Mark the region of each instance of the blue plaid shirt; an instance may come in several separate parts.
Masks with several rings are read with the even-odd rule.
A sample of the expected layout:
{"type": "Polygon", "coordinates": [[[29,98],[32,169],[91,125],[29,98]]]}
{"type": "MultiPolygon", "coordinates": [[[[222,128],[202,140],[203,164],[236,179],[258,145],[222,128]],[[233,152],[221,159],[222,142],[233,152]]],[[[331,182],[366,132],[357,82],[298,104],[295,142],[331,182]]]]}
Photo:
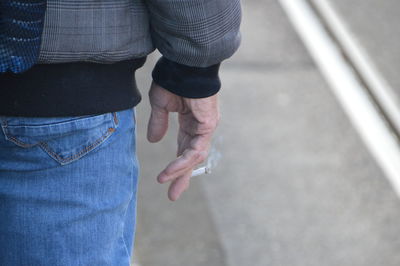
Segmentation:
{"type": "Polygon", "coordinates": [[[5,72],[10,71],[16,73],[21,73],[28,69],[37,62],[40,50],[41,38],[44,23],[44,19],[46,8],[46,0],[1,0],[0,5],[0,72],[5,72]]]}

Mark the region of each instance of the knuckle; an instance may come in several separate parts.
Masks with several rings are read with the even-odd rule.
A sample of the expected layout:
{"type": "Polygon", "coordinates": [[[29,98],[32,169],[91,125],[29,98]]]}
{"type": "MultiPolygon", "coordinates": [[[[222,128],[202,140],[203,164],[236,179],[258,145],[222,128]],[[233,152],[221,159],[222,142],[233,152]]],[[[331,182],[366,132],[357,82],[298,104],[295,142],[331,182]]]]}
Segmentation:
{"type": "Polygon", "coordinates": [[[212,129],[216,128],[216,127],[218,123],[218,119],[211,119],[213,120],[208,120],[206,123],[206,127],[210,129],[212,129]]]}

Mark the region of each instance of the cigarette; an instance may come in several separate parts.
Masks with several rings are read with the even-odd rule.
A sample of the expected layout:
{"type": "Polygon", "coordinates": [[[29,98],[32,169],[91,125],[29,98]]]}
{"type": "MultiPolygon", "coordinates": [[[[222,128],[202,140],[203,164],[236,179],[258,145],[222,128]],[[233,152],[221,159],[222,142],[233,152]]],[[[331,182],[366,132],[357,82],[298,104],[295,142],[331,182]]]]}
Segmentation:
{"type": "Polygon", "coordinates": [[[208,167],[200,167],[202,168],[195,169],[192,173],[192,177],[193,177],[205,174],[209,174],[211,173],[211,169],[208,167]]]}

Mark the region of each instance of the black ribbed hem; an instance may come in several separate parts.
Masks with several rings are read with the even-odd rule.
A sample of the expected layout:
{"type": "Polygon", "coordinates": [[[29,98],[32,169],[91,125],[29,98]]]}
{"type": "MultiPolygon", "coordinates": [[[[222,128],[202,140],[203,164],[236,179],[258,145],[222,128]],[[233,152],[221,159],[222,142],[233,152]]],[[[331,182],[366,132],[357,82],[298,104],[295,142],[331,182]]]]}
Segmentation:
{"type": "Polygon", "coordinates": [[[218,75],[219,71],[220,63],[207,67],[193,67],[184,65],[171,61],[164,57],[161,57],[154,68],[152,75],[154,82],[169,91],[180,96],[188,98],[203,98],[211,96],[217,93],[221,87],[221,83],[218,75]]]}
{"type": "Polygon", "coordinates": [[[6,73],[0,74],[0,115],[11,116],[44,117],[69,116],[76,116],[98,114],[123,110],[136,106],[141,101],[141,95],[137,88],[134,74],[136,69],[140,68],[146,62],[146,57],[136,58],[111,64],[103,64],[83,62],[55,64],[37,64],[27,71],[20,74],[6,73]]]}

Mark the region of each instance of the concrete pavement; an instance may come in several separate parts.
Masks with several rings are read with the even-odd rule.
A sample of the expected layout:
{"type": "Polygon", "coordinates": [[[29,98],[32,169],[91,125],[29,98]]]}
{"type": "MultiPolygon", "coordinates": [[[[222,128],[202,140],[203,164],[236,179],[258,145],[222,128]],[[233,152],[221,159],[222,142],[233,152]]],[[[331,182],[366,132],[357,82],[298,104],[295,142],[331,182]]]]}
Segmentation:
{"type": "Polygon", "coordinates": [[[400,51],[399,47],[400,33],[400,18],[399,14],[400,10],[400,2],[396,0],[385,0],[381,1],[367,0],[354,0],[350,1],[342,0],[330,0],[330,3],[343,21],[349,28],[354,37],[365,50],[394,89],[397,95],[400,104],[400,76],[398,73],[400,66],[400,51]]]}
{"type": "Polygon", "coordinates": [[[356,0],[352,1],[340,0],[309,0],[320,13],[321,19],[330,30],[347,57],[368,87],[375,100],[394,126],[394,130],[400,137],[400,77],[397,72],[400,66],[400,50],[398,45],[400,38],[400,19],[399,15],[400,9],[400,2],[396,0],[385,0],[381,1],[367,0],[356,0]],[[374,75],[365,70],[369,66],[373,68],[374,75]],[[334,21],[334,16],[343,25],[339,26],[334,21]],[[353,46],[348,42],[353,42],[353,46]],[[343,35],[347,35],[345,39],[343,35]]]}
{"type": "MultiPolygon", "coordinates": [[[[172,121],[170,133],[160,144],[150,144],[145,141],[145,130],[149,109],[146,96],[138,109],[138,149],[142,167],[139,194],[138,225],[135,254],[142,266],[195,266],[200,265],[223,266],[277,266],[328,266],[347,265],[351,266],[400,265],[400,229],[398,225],[400,218],[399,200],[357,134],[307,53],[276,0],[243,0],[244,19],[242,28],[243,38],[242,46],[234,58],[223,63],[221,77],[224,85],[220,95],[222,119],[217,135],[216,145],[223,157],[211,175],[194,178],[190,188],[177,203],[169,202],[166,195],[167,186],[156,183],[155,176],[175,155],[176,120],[172,121]]],[[[158,55],[153,55],[138,74],[138,83],[145,97],[150,83],[150,72],[158,55]]]]}

